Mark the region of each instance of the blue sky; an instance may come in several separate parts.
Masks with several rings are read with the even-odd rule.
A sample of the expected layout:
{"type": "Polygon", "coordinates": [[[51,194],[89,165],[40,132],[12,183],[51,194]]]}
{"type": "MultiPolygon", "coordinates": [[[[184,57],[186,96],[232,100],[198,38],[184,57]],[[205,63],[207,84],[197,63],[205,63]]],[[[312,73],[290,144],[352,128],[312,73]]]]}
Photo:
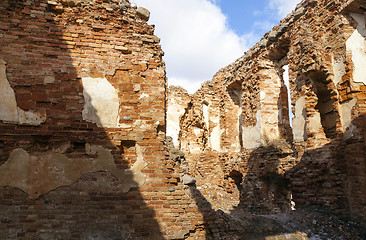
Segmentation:
{"type": "Polygon", "coordinates": [[[266,1],[246,0],[240,0],[242,1],[234,0],[223,0],[216,3],[220,8],[223,13],[227,16],[228,23],[230,26],[236,33],[241,35],[246,33],[249,31],[256,31],[258,30],[255,25],[256,22],[259,22],[264,20],[268,21],[271,19],[263,19],[264,11],[267,6],[266,1]]]}
{"type": "Polygon", "coordinates": [[[272,28],[284,16],[274,9],[273,8],[274,5],[268,0],[222,0],[213,2],[222,10],[223,14],[227,16],[227,20],[229,25],[237,34],[242,35],[246,33],[251,32],[262,35],[272,28]]]}
{"type": "Polygon", "coordinates": [[[258,41],[267,32],[296,7],[300,0],[131,0],[131,3],[147,8],[151,13],[149,24],[155,24],[156,28],[155,33],[161,40],[161,44],[165,54],[164,58],[166,65],[168,83],[172,85],[180,85],[192,93],[197,90],[204,81],[211,80],[213,75],[221,68],[233,62],[258,41]]]}

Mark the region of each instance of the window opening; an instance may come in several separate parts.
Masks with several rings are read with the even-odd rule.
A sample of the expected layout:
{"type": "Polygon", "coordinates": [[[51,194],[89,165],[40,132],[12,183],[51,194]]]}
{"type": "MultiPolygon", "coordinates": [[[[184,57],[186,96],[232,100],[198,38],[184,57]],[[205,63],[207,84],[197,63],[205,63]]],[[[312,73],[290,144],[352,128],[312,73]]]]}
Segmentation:
{"type": "Polygon", "coordinates": [[[314,91],[318,99],[315,109],[319,112],[321,119],[321,123],[325,134],[327,138],[335,138],[336,134],[336,127],[338,115],[334,108],[335,100],[331,92],[328,88],[328,84],[326,82],[326,77],[325,73],[321,72],[315,72],[310,75],[314,87],[314,91]]]}

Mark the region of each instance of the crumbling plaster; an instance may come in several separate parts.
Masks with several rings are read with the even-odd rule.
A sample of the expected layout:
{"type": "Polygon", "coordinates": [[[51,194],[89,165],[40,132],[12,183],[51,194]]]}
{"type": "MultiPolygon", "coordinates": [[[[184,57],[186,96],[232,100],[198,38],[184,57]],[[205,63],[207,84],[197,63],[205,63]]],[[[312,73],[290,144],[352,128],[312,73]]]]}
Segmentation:
{"type": "Polygon", "coordinates": [[[88,158],[71,159],[67,157],[66,153],[71,147],[69,142],[59,148],[42,154],[31,154],[21,148],[15,149],[11,152],[8,160],[4,164],[0,166],[0,186],[8,186],[18,188],[27,193],[32,200],[55,189],[62,186],[72,185],[76,181],[82,176],[88,173],[103,171],[110,171],[113,175],[119,179],[122,184],[122,192],[128,192],[130,188],[143,186],[146,180],[145,175],[141,172],[147,165],[143,158],[143,149],[138,145],[136,145],[137,160],[134,164],[131,169],[118,169],[114,163],[114,159],[110,151],[101,146],[89,144],[85,144],[85,154],[89,156],[88,158]],[[96,158],[92,157],[96,154],[96,158]]]}
{"type": "Polygon", "coordinates": [[[174,146],[179,148],[179,142],[178,138],[180,130],[180,120],[181,116],[185,113],[187,107],[191,100],[191,97],[186,90],[180,87],[174,86],[170,86],[167,90],[167,109],[166,113],[167,123],[166,135],[172,137],[174,146]]]}
{"type": "Polygon", "coordinates": [[[362,83],[366,86],[366,68],[364,67],[366,60],[366,14],[350,13],[357,23],[357,27],[351,37],[347,40],[346,44],[347,50],[351,51],[352,56],[352,60],[354,65],[353,81],[357,83],[362,83]]]}
{"type": "Polygon", "coordinates": [[[261,128],[262,124],[261,117],[261,113],[259,110],[256,115],[256,122],[255,126],[242,127],[242,144],[244,148],[249,149],[257,148],[257,147],[261,146],[262,142],[262,130],[261,128]]]}
{"type": "Polygon", "coordinates": [[[14,90],[11,87],[7,79],[6,72],[6,62],[0,58],[0,91],[2,98],[0,102],[0,120],[7,122],[19,124],[34,125],[39,125],[46,120],[46,114],[32,111],[25,111],[19,108],[17,104],[14,90]]]}
{"type": "Polygon", "coordinates": [[[109,127],[111,128],[119,126],[119,99],[117,90],[110,84],[106,78],[93,78],[89,77],[87,78],[82,78],[83,89],[83,93],[85,102],[84,108],[82,112],[83,119],[97,124],[97,126],[102,127],[109,127]]]}
{"type": "Polygon", "coordinates": [[[220,120],[219,115],[218,115],[210,118],[211,121],[213,126],[209,139],[209,146],[212,150],[217,151],[221,151],[221,137],[220,120]]]}
{"type": "Polygon", "coordinates": [[[180,128],[179,127],[179,121],[180,117],[184,114],[185,108],[187,106],[182,106],[177,103],[176,105],[177,100],[173,98],[173,99],[168,100],[169,107],[167,113],[167,136],[171,136],[173,139],[174,146],[178,147],[179,146],[178,137],[180,128]]]}
{"type": "Polygon", "coordinates": [[[353,137],[353,131],[355,130],[355,126],[352,123],[352,111],[355,106],[357,103],[357,99],[352,99],[352,100],[344,102],[345,103],[340,104],[339,110],[341,123],[342,123],[342,129],[344,134],[344,138],[346,139],[352,137],[353,137]]]}
{"type": "Polygon", "coordinates": [[[333,81],[336,86],[342,81],[342,77],[344,76],[345,72],[345,67],[344,60],[343,58],[335,59],[333,55],[332,61],[333,65],[333,70],[334,76],[333,81]]]}

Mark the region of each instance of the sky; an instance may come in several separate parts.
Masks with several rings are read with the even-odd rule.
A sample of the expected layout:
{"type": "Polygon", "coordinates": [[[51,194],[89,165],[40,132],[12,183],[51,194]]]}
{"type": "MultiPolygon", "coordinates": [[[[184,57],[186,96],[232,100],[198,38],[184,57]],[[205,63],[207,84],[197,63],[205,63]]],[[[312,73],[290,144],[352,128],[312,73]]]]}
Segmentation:
{"type": "Polygon", "coordinates": [[[214,74],[220,69],[233,62],[240,57],[262,37],[265,33],[269,31],[297,6],[300,0],[129,0],[132,4],[147,8],[151,14],[148,23],[155,25],[155,33],[161,40],[162,49],[165,53],[164,57],[169,85],[178,85],[184,87],[191,94],[195,92],[204,81],[211,80],[214,74]]]}

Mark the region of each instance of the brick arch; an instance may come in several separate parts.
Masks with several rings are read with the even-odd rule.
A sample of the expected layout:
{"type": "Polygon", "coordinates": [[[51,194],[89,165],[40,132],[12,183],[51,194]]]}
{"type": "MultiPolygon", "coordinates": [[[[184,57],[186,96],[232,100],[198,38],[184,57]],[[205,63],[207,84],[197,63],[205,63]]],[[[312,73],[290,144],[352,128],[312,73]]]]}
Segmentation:
{"type": "Polygon", "coordinates": [[[339,115],[338,111],[336,107],[337,99],[337,95],[334,89],[334,85],[325,72],[320,70],[318,71],[312,71],[307,74],[309,80],[308,84],[311,84],[311,88],[317,100],[316,105],[312,105],[316,111],[320,114],[321,123],[325,136],[330,139],[334,139],[337,134],[337,121],[339,121],[339,115]]]}

